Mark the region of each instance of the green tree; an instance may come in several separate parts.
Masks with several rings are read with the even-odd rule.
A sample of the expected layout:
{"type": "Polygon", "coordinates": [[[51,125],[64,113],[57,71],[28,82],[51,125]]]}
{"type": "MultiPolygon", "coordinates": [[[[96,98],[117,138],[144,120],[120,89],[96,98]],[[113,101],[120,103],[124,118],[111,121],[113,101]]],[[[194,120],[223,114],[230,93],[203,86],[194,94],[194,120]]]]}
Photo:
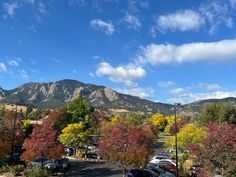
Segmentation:
{"type": "Polygon", "coordinates": [[[71,123],[77,123],[81,121],[85,123],[86,126],[88,126],[90,125],[92,120],[90,115],[94,110],[93,108],[89,106],[87,101],[86,101],[84,97],[79,96],[79,97],[74,100],[67,105],[67,110],[68,114],[71,119],[71,123]]]}
{"type": "Polygon", "coordinates": [[[205,123],[214,122],[222,123],[226,121],[229,123],[236,125],[236,108],[235,106],[228,104],[225,103],[221,104],[208,104],[205,108],[203,112],[199,117],[199,122],[205,124],[205,123]]]}
{"type": "Polygon", "coordinates": [[[85,130],[85,126],[84,126],[83,122],[79,122],[81,123],[76,123],[70,124],[62,130],[62,134],[59,137],[59,141],[66,146],[70,146],[78,148],[79,147],[84,145],[88,142],[90,133],[88,132],[90,131],[85,130]]]}
{"type": "Polygon", "coordinates": [[[128,121],[131,122],[132,122],[137,125],[141,125],[145,122],[147,118],[145,114],[137,113],[130,113],[132,114],[128,114],[127,117],[128,121]]]}

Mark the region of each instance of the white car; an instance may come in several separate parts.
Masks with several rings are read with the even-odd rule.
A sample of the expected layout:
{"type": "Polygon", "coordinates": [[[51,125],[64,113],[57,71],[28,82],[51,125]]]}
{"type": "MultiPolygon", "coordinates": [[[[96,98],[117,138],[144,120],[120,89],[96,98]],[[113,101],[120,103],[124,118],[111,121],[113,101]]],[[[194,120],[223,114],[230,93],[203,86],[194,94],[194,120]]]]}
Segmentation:
{"type": "Polygon", "coordinates": [[[164,159],[168,159],[168,157],[162,156],[161,156],[157,155],[159,156],[154,156],[149,163],[153,164],[157,164],[158,163],[162,160],[164,159]]]}

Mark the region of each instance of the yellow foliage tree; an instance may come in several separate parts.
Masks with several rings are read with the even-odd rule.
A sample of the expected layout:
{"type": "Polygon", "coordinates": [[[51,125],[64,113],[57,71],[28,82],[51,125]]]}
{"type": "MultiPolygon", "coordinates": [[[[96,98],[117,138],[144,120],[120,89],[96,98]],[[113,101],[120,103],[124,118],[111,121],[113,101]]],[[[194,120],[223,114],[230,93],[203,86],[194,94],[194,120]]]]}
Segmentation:
{"type": "Polygon", "coordinates": [[[159,113],[157,113],[153,115],[152,116],[150,120],[150,121],[153,125],[158,127],[159,129],[159,130],[163,131],[165,128],[165,127],[167,124],[165,117],[161,114],[159,113]]]}
{"type": "Polygon", "coordinates": [[[84,124],[81,121],[80,123],[68,124],[69,125],[62,130],[62,134],[59,137],[59,141],[66,146],[70,146],[78,148],[79,147],[84,145],[88,142],[90,133],[89,132],[84,130],[85,128],[84,124]]]}
{"type": "MultiPolygon", "coordinates": [[[[207,128],[205,127],[200,127],[194,124],[188,124],[186,125],[180,129],[179,133],[177,133],[178,143],[178,148],[183,149],[185,149],[186,145],[190,144],[200,144],[206,136],[207,134],[207,128]]],[[[175,145],[175,137],[173,136],[168,138],[167,138],[165,143],[167,147],[174,147],[175,145]]]]}
{"type": "MultiPolygon", "coordinates": [[[[167,116],[165,117],[168,125],[171,125],[175,123],[175,116],[173,115],[169,116],[167,116]]],[[[178,117],[176,118],[176,122],[178,122],[182,119],[179,117],[178,117]]]]}

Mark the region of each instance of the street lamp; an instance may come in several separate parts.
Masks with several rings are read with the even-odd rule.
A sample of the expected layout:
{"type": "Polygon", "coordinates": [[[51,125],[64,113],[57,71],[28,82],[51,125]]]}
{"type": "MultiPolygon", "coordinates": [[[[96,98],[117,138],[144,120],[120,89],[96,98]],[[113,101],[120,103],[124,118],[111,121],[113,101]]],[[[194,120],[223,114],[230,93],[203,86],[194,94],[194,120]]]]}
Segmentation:
{"type": "Polygon", "coordinates": [[[16,127],[17,115],[17,107],[18,101],[16,101],[15,109],[15,113],[13,125],[12,137],[11,150],[10,158],[11,164],[13,161],[13,156],[14,150],[15,132],[16,127]]]}
{"type": "Polygon", "coordinates": [[[174,116],[175,120],[174,118],[175,124],[175,148],[176,162],[176,177],[179,177],[179,173],[178,162],[178,150],[177,135],[177,122],[176,124],[177,115],[176,117],[177,111],[177,107],[181,105],[180,103],[175,103],[174,106],[174,116]]]}

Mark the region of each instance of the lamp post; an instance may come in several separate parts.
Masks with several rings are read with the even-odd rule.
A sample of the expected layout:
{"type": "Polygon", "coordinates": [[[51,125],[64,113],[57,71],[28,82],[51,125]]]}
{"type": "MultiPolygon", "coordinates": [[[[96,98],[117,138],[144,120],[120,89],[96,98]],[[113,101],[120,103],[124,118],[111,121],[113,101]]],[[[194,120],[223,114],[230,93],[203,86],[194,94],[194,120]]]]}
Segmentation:
{"type": "Polygon", "coordinates": [[[12,164],[13,160],[14,147],[15,135],[16,124],[17,118],[17,103],[19,102],[16,102],[15,109],[15,113],[13,125],[12,138],[11,148],[10,161],[12,164]]]}
{"type": "Polygon", "coordinates": [[[177,115],[176,117],[177,111],[177,107],[181,105],[180,103],[175,103],[174,106],[174,114],[175,128],[175,148],[176,162],[176,177],[179,177],[179,173],[178,162],[178,149],[177,134],[177,122],[176,124],[177,115]]]}

